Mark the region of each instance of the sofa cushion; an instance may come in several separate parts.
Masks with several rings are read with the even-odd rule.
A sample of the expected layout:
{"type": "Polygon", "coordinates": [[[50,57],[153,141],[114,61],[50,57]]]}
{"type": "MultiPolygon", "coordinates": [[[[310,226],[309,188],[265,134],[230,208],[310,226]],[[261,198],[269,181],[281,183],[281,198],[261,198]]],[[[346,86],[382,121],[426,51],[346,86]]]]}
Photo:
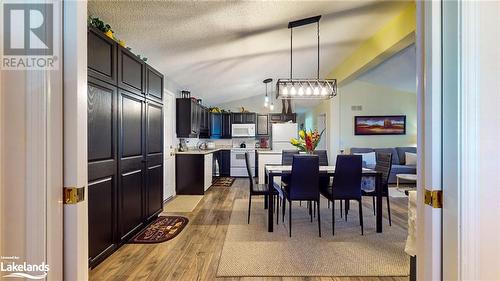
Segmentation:
{"type": "Polygon", "coordinates": [[[399,159],[398,154],[395,148],[376,148],[373,150],[377,153],[391,153],[392,155],[392,164],[400,164],[400,160],[399,159]]]}
{"type": "Polygon", "coordinates": [[[413,153],[417,154],[417,148],[415,147],[396,147],[396,149],[399,159],[399,164],[401,165],[405,165],[405,154],[406,152],[413,153]]]}

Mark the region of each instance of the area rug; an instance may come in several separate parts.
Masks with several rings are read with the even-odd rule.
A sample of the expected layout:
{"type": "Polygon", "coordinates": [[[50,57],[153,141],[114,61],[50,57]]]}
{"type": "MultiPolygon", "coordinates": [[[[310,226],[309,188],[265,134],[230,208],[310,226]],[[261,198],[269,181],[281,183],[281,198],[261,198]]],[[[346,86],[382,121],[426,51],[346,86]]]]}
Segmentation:
{"type": "Polygon", "coordinates": [[[166,203],[164,207],[164,212],[169,213],[181,213],[192,212],[203,198],[203,195],[177,195],[176,197],[166,203]]]}
{"type": "Polygon", "coordinates": [[[139,232],[136,236],[129,241],[129,243],[159,243],[167,241],[177,236],[184,228],[187,224],[189,220],[187,218],[178,216],[159,216],[158,218],[143,230],[139,232]]]}
{"type": "Polygon", "coordinates": [[[335,236],[332,236],[331,209],[328,210],[326,201],[322,201],[321,211],[322,223],[322,237],[318,237],[318,228],[316,219],[311,223],[305,204],[299,205],[294,203],[292,211],[292,237],[288,237],[288,226],[286,217],[284,225],[280,220],[279,225],[275,225],[273,233],[267,232],[267,211],[262,208],[262,201],[252,204],[251,222],[247,225],[247,215],[248,201],[243,199],[237,199],[234,204],[216,276],[224,277],[261,276],[409,276],[409,258],[404,251],[406,236],[406,231],[398,226],[389,227],[388,222],[384,219],[384,232],[380,234],[375,232],[375,217],[369,208],[364,208],[364,237],[360,232],[357,204],[352,203],[347,222],[340,218],[339,205],[337,204],[335,236]]]}
{"type": "Polygon", "coordinates": [[[218,177],[213,180],[212,186],[217,187],[231,187],[235,180],[235,178],[231,177],[218,177]]]}

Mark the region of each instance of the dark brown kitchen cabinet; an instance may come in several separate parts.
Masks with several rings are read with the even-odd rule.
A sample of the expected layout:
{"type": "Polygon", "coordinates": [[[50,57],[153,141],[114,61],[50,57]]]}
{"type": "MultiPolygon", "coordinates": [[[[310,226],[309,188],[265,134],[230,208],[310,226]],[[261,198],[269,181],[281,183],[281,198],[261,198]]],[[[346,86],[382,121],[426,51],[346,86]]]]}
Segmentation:
{"type": "Polygon", "coordinates": [[[163,116],[162,105],[152,101],[148,101],[146,105],[146,157],[146,195],[145,210],[148,219],[157,215],[161,212],[163,203],[163,116]]]}
{"type": "Polygon", "coordinates": [[[258,114],[257,117],[257,135],[260,136],[265,136],[269,135],[269,116],[264,114],[258,114]]]}
{"type": "Polygon", "coordinates": [[[244,123],[243,119],[244,121],[243,114],[241,113],[232,113],[231,116],[231,120],[232,124],[242,124],[244,123]]]}
{"type": "Polygon", "coordinates": [[[210,116],[210,137],[214,139],[227,139],[231,138],[231,114],[227,113],[211,113],[210,116]]]}
{"type": "Polygon", "coordinates": [[[163,96],[163,87],[164,89],[163,75],[159,72],[150,66],[146,64],[146,95],[150,98],[161,101],[163,96]]]}
{"type": "Polygon", "coordinates": [[[163,114],[162,109],[163,75],[146,64],[129,51],[120,46],[96,29],[88,28],[88,95],[87,100],[88,122],[88,180],[89,266],[94,267],[106,258],[151,221],[162,211],[163,199],[163,114]]]}
{"type": "Polygon", "coordinates": [[[231,151],[229,150],[222,150],[220,151],[220,155],[219,172],[220,176],[224,176],[228,177],[230,176],[231,160],[231,151]]]}
{"type": "Polygon", "coordinates": [[[145,151],[144,139],[145,135],[145,100],[138,95],[133,94],[124,90],[119,90],[119,116],[118,120],[119,128],[119,178],[120,182],[119,195],[119,214],[120,240],[126,240],[142,225],[145,215],[143,209],[144,204],[145,182],[145,161],[144,157],[145,151]]]}
{"type": "Polygon", "coordinates": [[[255,124],[256,122],[256,113],[245,113],[243,114],[244,118],[244,123],[247,124],[255,124]]]}
{"type": "Polygon", "coordinates": [[[88,46],[87,50],[88,60],[88,74],[111,84],[116,84],[117,80],[117,46],[116,42],[108,37],[98,30],[93,28],[88,28],[88,46]]]}
{"type": "Polygon", "coordinates": [[[117,222],[117,188],[118,184],[117,173],[117,146],[116,142],[117,136],[117,88],[113,86],[93,78],[89,77],[87,90],[88,124],[87,130],[88,146],[88,212],[89,234],[89,264],[98,263],[113,252],[118,247],[117,222]]]}
{"type": "Polygon", "coordinates": [[[177,137],[182,138],[193,138],[197,137],[202,138],[210,138],[210,115],[207,108],[204,107],[192,99],[186,98],[177,98],[176,101],[176,129],[177,137]]]}
{"type": "Polygon", "coordinates": [[[256,114],[254,113],[232,113],[232,123],[235,124],[255,124],[256,122],[256,114]]]}
{"type": "Polygon", "coordinates": [[[211,138],[217,139],[221,139],[222,137],[222,114],[218,113],[211,113],[210,116],[210,132],[211,138]]]}
{"type": "Polygon", "coordinates": [[[199,104],[195,101],[191,99],[187,98],[176,98],[176,132],[178,138],[184,138],[197,137],[199,136],[200,124],[201,112],[199,104]]]}
{"type": "Polygon", "coordinates": [[[227,113],[222,113],[221,115],[222,133],[221,138],[224,139],[230,139],[232,136],[232,131],[231,114],[227,113]]]}
{"type": "Polygon", "coordinates": [[[202,139],[210,138],[210,114],[207,108],[201,106],[200,130],[199,138],[204,138],[202,139]]]}
{"type": "Polygon", "coordinates": [[[129,91],[137,93],[144,93],[145,89],[145,63],[134,54],[130,51],[124,48],[120,47],[118,49],[118,86],[129,91]]]}
{"type": "Polygon", "coordinates": [[[231,158],[231,154],[229,149],[223,149],[225,150],[220,150],[214,153],[214,157],[217,161],[219,167],[218,172],[219,170],[219,176],[224,177],[222,176],[228,177],[230,176],[231,158]]]}
{"type": "Polygon", "coordinates": [[[269,113],[270,122],[273,123],[282,123],[291,121],[292,122],[296,122],[296,114],[294,113],[290,114],[272,113],[270,115],[269,113]]]}

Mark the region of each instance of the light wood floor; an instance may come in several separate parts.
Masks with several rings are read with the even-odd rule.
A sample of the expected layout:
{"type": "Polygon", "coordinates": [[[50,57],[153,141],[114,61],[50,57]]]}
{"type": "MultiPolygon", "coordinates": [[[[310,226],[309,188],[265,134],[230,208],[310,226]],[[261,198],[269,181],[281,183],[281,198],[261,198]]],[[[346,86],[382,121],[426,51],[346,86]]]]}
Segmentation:
{"type": "MultiPolygon", "coordinates": [[[[219,260],[230,218],[233,202],[236,198],[248,198],[248,180],[242,179],[237,179],[231,188],[212,187],[193,212],[179,214],[188,217],[190,221],[188,225],[179,236],[170,241],[158,244],[126,244],[111,256],[90,272],[90,280],[228,280],[285,280],[296,281],[300,280],[357,281],[373,280],[384,281],[398,281],[409,280],[405,277],[292,277],[284,277],[252,278],[248,277],[228,278],[217,278],[216,274],[219,260]]],[[[407,222],[407,198],[391,198],[392,223],[406,228],[407,222]]],[[[371,198],[366,198],[364,202],[365,212],[369,212],[372,208],[371,198]]],[[[384,216],[386,216],[386,207],[384,203],[384,216]]],[[[263,206],[255,205],[251,208],[258,208],[263,206]]]]}

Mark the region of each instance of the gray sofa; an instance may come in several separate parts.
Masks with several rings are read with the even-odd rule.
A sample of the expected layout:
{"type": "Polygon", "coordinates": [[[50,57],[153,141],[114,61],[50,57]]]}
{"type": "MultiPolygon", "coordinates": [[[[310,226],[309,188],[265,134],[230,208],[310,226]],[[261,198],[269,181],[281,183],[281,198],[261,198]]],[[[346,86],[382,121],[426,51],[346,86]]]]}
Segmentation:
{"type": "MultiPolygon", "coordinates": [[[[416,153],[416,147],[396,147],[394,148],[351,148],[350,151],[351,154],[358,153],[368,153],[373,152],[380,153],[392,153],[392,162],[391,173],[389,177],[388,184],[396,184],[396,174],[416,174],[416,166],[412,165],[406,165],[405,160],[405,152],[416,153]]],[[[369,165],[365,165],[365,163],[363,163],[365,167],[370,168],[375,168],[369,165]]]]}

